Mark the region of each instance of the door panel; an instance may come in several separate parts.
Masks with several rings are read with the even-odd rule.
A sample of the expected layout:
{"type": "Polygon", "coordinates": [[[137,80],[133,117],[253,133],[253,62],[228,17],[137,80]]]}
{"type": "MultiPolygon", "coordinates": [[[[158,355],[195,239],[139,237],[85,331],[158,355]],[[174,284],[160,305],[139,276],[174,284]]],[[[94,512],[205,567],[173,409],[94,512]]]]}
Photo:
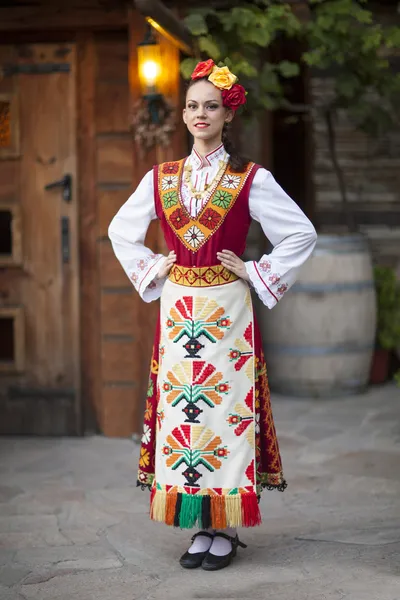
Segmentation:
{"type": "MultiPolygon", "coordinates": [[[[15,144],[8,154],[4,147],[0,162],[14,163],[13,181],[8,177],[0,181],[0,215],[9,209],[18,234],[11,237],[14,245],[20,238],[20,264],[0,254],[0,357],[1,353],[1,315],[15,309],[14,329],[15,345],[19,344],[19,366],[9,358],[0,370],[0,433],[26,434],[31,433],[50,435],[80,433],[79,356],[79,295],[77,237],[78,208],[76,178],[75,49],[73,45],[45,44],[0,48],[0,63],[3,73],[0,89],[0,100],[7,101],[7,95],[18,105],[18,122],[12,124],[12,134],[7,137],[15,144]],[[71,198],[64,197],[62,186],[47,186],[63,179],[66,174],[71,178],[71,198]]],[[[3,321],[4,331],[11,327],[3,321]]]]}

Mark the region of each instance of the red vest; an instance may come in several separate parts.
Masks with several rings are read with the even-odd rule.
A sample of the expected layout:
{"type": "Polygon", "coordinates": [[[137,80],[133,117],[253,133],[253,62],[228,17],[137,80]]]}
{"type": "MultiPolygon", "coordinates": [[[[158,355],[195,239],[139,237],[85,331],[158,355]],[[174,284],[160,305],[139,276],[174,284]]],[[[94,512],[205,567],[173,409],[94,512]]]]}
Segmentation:
{"type": "Polygon", "coordinates": [[[192,217],[185,208],[181,196],[181,186],[185,159],[180,161],[165,163],[155,166],[153,170],[154,178],[155,203],[157,215],[160,220],[168,249],[177,252],[177,265],[197,267],[212,266],[219,264],[216,254],[223,250],[230,250],[239,256],[243,254],[251,221],[249,209],[249,193],[254,176],[259,166],[250,162],[243,173],[232,172],[228,165],[220,182],[212,190],[207,203],[196,217],[192,217]]]}

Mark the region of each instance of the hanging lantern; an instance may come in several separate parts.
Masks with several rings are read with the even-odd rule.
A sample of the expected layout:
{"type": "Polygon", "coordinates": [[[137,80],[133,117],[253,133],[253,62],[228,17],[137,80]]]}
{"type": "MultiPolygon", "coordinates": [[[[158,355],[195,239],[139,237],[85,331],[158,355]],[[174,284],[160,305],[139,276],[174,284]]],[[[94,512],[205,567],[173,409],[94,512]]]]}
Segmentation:
{"type": "Polygon", "coordinates": [[[137,88],[134,94],[136,99],[132,109],[131,127],[134,133],[134,138],[140,154],[144,154],[156,145],[168,147],[171,137],[176,128],[176,110],[172,103],[165,98],[161,91],[165,82],[165,74],[163,70],[161,49],[152,27],[148,25],[143,41],[136,45],[137,55],[137,60],[132,60],[135,69],[132,79],[136,84],[138,75],[141,92],[141,96],[137,99],[137,88]]]}
{"type": "Polygon", "coordinates": [[[154,36],[152,27],[149,24],[144,39],[137,47],[138,53],[138,62],[139,78],[142,92],[142,96],[147,103],[152,123],[160,125],[164,118],[163,111],[165,104],[165,100],[159,89],[159,86],[162,73],[161,55],[160,46],[154,36]]]}
{"type": "Polygon", "coordinates": [[[161,76],[161,69],[162,71],[160,46],[154,36],[151,26],[148,26],[144,40],[138,44],[138,55],[139,77],[143,96],[146,97],[157,95],[159,94],[159,89],[158,87],[161,76]]]}

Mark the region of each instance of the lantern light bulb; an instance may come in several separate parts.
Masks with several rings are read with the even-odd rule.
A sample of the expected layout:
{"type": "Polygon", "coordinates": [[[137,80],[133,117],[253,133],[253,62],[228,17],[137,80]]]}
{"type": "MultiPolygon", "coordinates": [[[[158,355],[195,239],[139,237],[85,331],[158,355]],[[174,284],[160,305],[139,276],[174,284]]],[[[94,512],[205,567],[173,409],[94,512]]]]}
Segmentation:
{"type": "Polygon", "coordinates": [[[154,84],[158,77],[160,69],[159,65],[153,60],[149,60],[145,61],[142,68],[143,70],[143,75],[146,80],[149,84],[154,84]]]}

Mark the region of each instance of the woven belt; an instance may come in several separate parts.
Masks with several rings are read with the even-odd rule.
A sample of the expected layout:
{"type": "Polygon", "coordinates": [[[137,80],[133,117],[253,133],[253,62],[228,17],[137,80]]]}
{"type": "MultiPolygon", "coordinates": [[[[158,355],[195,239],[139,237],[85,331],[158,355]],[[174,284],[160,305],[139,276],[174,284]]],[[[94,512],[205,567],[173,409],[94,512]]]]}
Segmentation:
{"type": "Polygon", "coordinates": [[[190,287],[204,287],[224,285],[235,281],[239,279],[239,277],[221,265],[202,267],[188,267],[177,265],[173,265],[170,271],[169,276],[170,281],[177,284],[190,287]]]}

